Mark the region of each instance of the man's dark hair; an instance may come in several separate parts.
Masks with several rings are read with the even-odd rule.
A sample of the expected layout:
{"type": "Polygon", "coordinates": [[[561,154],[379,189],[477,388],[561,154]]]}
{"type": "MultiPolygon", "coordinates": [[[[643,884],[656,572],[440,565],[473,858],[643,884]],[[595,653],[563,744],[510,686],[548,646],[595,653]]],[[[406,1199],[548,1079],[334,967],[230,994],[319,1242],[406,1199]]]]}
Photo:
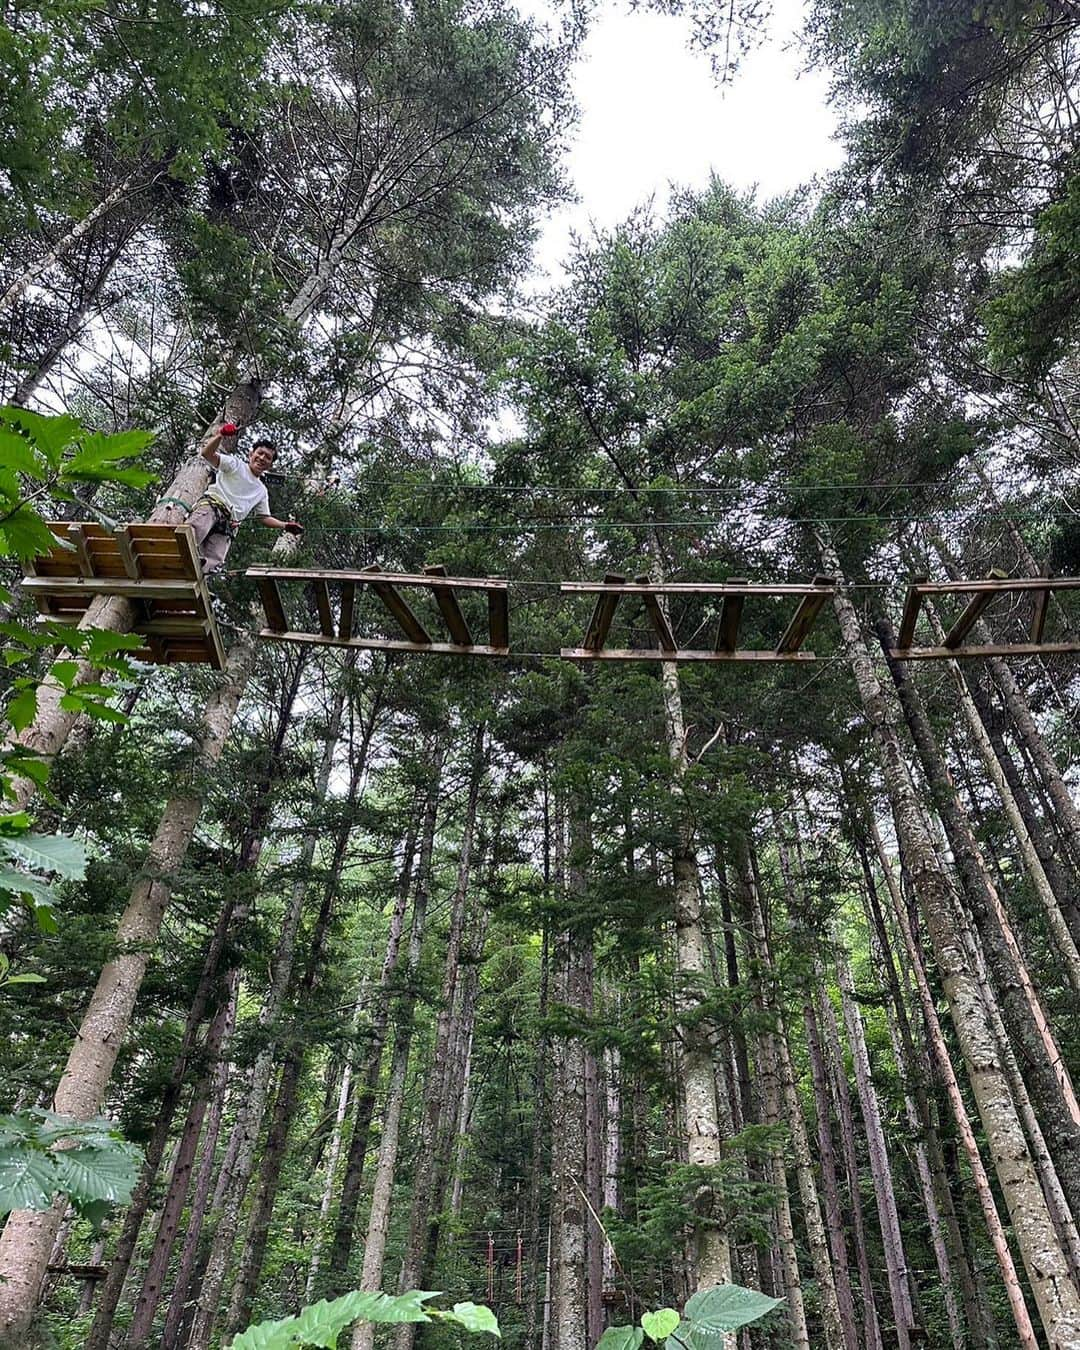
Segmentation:
{"type": "Polygon", "coordinates": [[[264,448],[269,450],[276,459],[277,449],[275,442],[265,438],[263,438],[254,442],[251,448],[252,452],[259,448],[264,448]]]}

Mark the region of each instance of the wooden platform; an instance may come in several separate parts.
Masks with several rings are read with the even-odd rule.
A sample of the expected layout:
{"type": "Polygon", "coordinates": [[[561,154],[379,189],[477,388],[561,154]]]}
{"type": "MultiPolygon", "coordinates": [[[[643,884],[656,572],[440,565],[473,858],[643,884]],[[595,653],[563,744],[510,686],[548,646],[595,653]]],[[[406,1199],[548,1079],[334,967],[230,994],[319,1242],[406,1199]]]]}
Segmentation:
{"type": "Polygon", "coordinates": [[[818,575],[810,585],[754,584],[735,578],[719,584],[681,583],[653,583],[648,576],[639,576],[632,584],[619,574],[607,574],[603,583],[563,582],[560,588],[563,594],[596,594],[596,601],[580,647],[561,649],[562,658],[572,660],[711,662],[780,662],[813,661],[814,653],[803,649],[803,644],[825,602],[836,592],[832,578],[818,575]],[[712,649],[680,649],[659,600],[661,596],[718,597],[722,602],[712,649]],[[741,619],[747,599],[790,597],[798,603],[775,649],[739,648],[738,641],[741,619]],[[657,646],[642,648],[610,648],[606,646],[616,609],[623,596],[641,598],[656,637],[657,646]]]}
{"type": "Polygon", "coordinates": [[[991,656],[1045,655],[1080,651],[1080,641],[1050,642],[1043,640],[1049,599],[1052,592],[1080,589],[1080,577],[1034,577],[1012,578],[1000,572],[992,572],[985,580],[930,582],[923,576],[915,577],[908,588],[897,644],[889,653],[892,658],[908,660],[961,659],[991,656]],[[967,640],[969,633],[991,603],[1000,595],[1031,593],[1033,601],[1028,630],[1028,640],[969,644],[967,640]],[[967,604],[946,633],[940,645],[914,646],[915,632],[925,597],[967,599],[967,604]]]}
{"type": "Polygon", "coordinates": [[[245,574],[257,582],[268,622],[259,635],[268,640],[367,649],[451,655],[502,657],[509,655],[508,610],[508,582],[493,578],[457,578],[448,576],[444,567],[432,566],[419,575],[384,572],[377,566],[357,571],[300,569],[253,565],[245,574]],[[404,638],[357,634],[356,630],[358,594],[368,588],[380,601],[380,615],[388,614],[404,638]],[[445,627],[449,641],[431,637],[425,622],[400,592],[412,589],[426,593],[437,609],[438,621],[445,627]],[[284,583],[301,583],[307,603],[303,624],[317,623],[319,629],[292,624],[280,586],[284,583]],[[482,617],[486,641],[477,641],[461,601],[480,593],[486,598],[486,609],[482,617]]]}
{"type": "Polygon", "coordinates": [[[203,663],[220,670],[224,664],[224,653],[212,610],[192,529],[188,527],[136,522],[113,533],[97,523],[53,521],[48,527],[71,548],[56,547],[26,564],[23,589],[34,598],[40,613],[63,623],[78,624],[96,596],[120,596],[134,603],[136,618],[132,631],[147,639],[145,647],[129,653],[136,659],[159,664],[203,663]]]}

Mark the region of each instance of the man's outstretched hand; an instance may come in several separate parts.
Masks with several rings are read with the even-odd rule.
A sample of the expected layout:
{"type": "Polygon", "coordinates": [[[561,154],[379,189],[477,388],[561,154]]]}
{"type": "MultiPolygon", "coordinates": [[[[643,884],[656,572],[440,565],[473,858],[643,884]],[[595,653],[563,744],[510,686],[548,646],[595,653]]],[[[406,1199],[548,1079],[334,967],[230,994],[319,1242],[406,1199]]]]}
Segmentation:
{"type": "Polygon", "coordinates": [[[239,429],[237,425],[230,422],[222,424],[219,429],[219,433],[223,436],[234,436],[238,434],[239,429]]]}
{"type": "Polygon", "coordinates": [[[282,527],[286,532],[295,535],[299,535],[303,533],[303,527],[299,522],[292,520],[285,523],[282,527]]]}

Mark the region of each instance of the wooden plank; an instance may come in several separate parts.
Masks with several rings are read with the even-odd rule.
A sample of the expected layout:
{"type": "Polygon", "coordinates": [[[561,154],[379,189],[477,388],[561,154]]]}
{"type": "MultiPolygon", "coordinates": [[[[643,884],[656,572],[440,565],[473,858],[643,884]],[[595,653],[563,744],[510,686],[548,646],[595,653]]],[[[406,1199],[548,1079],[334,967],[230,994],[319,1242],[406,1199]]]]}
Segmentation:
{"type": "Polygon", "coordinates": [[[707,662],[810,662],[816,660],[814,653],[801,650],[789,653],[779,653],[774,651],[746,649],[733,652],[679,649],[672,653],[658,648],[640,649],[604,649],[599,651],[583,648],[563,648],[560,652],[561,659],[576,660],[707,662]]]}
{"type": "Polygon", "coordinates": [[[279,632],[286,631],[289,626],[288,620],[277,584],[272,578],[260,578],[257,583],[261,599],[269,627],[273,630],[279,632]]]}
{"type": "Polygon", "coordinates": [[[509,652],[508,592],[506,586],[498,587],[493,587],[488,589],[488,618],[490,645],[494,655],[509,652]]]}
{"type": "MultiPolygon", "coordinates": [[[[800,649],[830,593],[823,590],[821,593],[802,597],[794,615],[776,647],[779,653],[790,653],[800,649]]],[[[819,575],[814,578],[815,586],[832,586],[831,577],[819,575]]]]}
{"type": "Polygon", "coordinates": [[[312,580],[312,587],[321,630],[325,636],[334,636],[336,631],[333,618],[328,587],[326,581],[320,578],[312,580]]]}
{"type": "Polygon", "coordinates": [[[394,639],[374,639],[354,637],[348,640],[324,635],[295,632],[279,633],[269,629],[263,629],[258,636],[263,639],[299,644],[353,648],[365,650],[381,650],[444,655],[499,657],[507,657],[511,654],[506,646],[479,644],[465,647],[439,642],[416,643],[394,639]]]}
{"type": "Polygon", "coordinates": [[[181,567],[184,574],[191,580],[201,580],[203,576],[203,569],[193,528],[188,524],[183,523],[172,528],[181,567]]]}
{"type": "Polygon", "coordinates": [[[366,584],[370,584],[374,591],[399,624],[410,642],[423,646],[431,644],[431,639],[414,613],[393,584],[383,579],[384,575],[375,565],[372,569],[364,569],[360,576],[366,584]]]}
{"type": "MultiPolygon", "coordinates": [[[[737,585],[730,583],[662,583],[643,585],[637,583],[625,584],[612,588],[605,583],[593,582],[560,582],[561,593],[592,594],[604,594],[613,588],[621,595],[680,595],[723,596],[727,594],[738,594],[746,596],[797,596],[819,594],[820,587],[808,584],[779,584],[773,585],[756,583],[737,585]]],[[[831,583],[828,594],[832,594],[831,583]]]]}
{"type": "Polygon", "coordinates": [[[72,545],[75,551],[73,555],[80,575],[88,578],[94,576],[94,568],[89,551],[86,534],[82,526],[78,524],[72,524],[68,526],[67,535],[68,542],[72,545]]]}
{"type": "Polygon", "coordinates": [[[943,646],[909,648],[905,649],[895,648],[888,653],[896,659],[917,660],[966,659],[989,656],[1000,656],[1004,657],[1034,655],[1053,655],[1080,651],[1080,640],[1071,642],[1047,643],[991,643],[984,645],[955,648],[947,648],[943,646]]]}
{"type": "MultiPolygon", "coordinates": [[[[605,642],[620,596],[618,591],[607,590],[599,592],[587,625],[583,642],[584,647],[591,650],[599,650],[605,642]]],[[[610,574],[605,575],[605,586],[615,587],[625,583],[625,577],[621,574],[610,574]]]]}
{"type": "Polygon", "coordinates": [[[142,567],[138,556],[133,545],[129,526],[123,526],[115,535],[117,549],[127,577],[134,580],[140,579],[142,575],[142,567]]]}
{"type": "Polygon", "coordinates": [[[1048,589],[1052,591],[1080,589],[1080,577],[1003,577],[999,578],[988,578],[976,580],[920,584],[919,589],[924,596],[938,596],[954,594],[989,592],[993,593],[1048,589]]]}
{"type": "Polygon", "coordinates": [[[208,610],[208,625],[206,641],[206,661],[214,670],[224,670],[226,657],[218,626],[211,610],[208,610]]]}
{"type": "MultiPolygon", "coordinates": [[[[451,636],[455,644],[468,646],[473,644],[472,636],[456,596],[452,590],[440,588],[434,591],[434,597],[451,636]]],[[[447,577],[446,568],[441,565],[433,565],[425,568],[425,573],[437,577],[447,577]]]]}
{"type": "Polygon", "coordinates": [[[210,620],[193,616],[174,618],[154,618],[142,621],[136,624],[132,631],[139,635],[178,638],[204,639],[208,633],[210,620]]]}
{"type": "Polygon", "coordinates": [[[920,588],[927,580],[926,574],[915,574],[911,579],[905,600],[898,638],[898,647],[903,648],[910,647],[913,640],[918,618],[922,605],[923,593],[920,588]]]}
{"type": "Polygon", "coordinates": [[[509,582],[500,578],[466,578],[383,572],[377,564],[361,570],[281,568],[263,564],[249,566],[245,575],[254,580],[262,576],[272,577],[280,581],[306,581],[321,577],[327,581],[351,581],[367,585],[379,581],[398,586],[415,586],[431,589],[475,590],[488,591],[495,589],[508,590],[509,582]]]}
{"type": "Polygon", "coordinates": [[[356,585],[352,582],[343,582],[342,587],[342,593],[338,633],[339,638],[348,640],[352,635],[354,617],[356,585]]]}
{"type": "MultiPolygon", "coordinates": [[[[644,605],[658,638],[661,647],[665,653],[674,653],[677,649],[677,644],[668,620],[656,594],[647,589],[642,596],[644,605]]],[[[648,576],[635,577],[635,584],[644,587],[652,587],[652,582],[648,576]]]]}
{"type": "MultiPolygon", "coordinates": [[[[736,650],[738,633],[746,597],[738,592],[724,595],[715,644],[716,651],[731,653],[736,650]]],[[[748,585],[747,579],[731,577],[727,584],[736,587],[748,585]]]]}
{"type": "MultiPolygon", "coordinates": [[[[1033,593],[1033,609],[1029,631],[1029,638],[1032,643],[1042,643],[1050,596],[1050,591],[1045,587],[1033,593]]],[[[1049,578],[1049,570],[1045,575],[1049,578]]]]}
{"type": "MultiPolygon", "coordinates": [[[[996,591],[981,591],[973,594],[965,609],[945,635],[942,645],[946,648],[952,650],[962,645],[964,639],[978,620],[983,612],[996,596],[1001,593],[1000,589],[996,591]]],[[[1005,579],[1004,574],[991,573],[990,579],[996,580],[1005,579]]]]}
{"type": "Polygon", "coordinates": [[[92,596],[99,594],[119,596],[132,599],[187,599],[194,602],[198,595],[191,582],[186,580],[143,580],[133,581],[127,578],[42,577],[24,578],[21,584],[27,592],[53,595],[59,597],[87,594],[92,596]]]}

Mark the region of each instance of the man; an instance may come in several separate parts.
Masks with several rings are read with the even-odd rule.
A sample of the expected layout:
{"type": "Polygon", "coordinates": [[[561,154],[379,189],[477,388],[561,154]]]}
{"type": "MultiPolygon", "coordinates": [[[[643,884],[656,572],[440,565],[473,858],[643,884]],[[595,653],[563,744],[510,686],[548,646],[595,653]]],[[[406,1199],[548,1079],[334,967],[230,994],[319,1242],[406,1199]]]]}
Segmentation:
{"type": "Polygon", "coordinates": [[[186,522],[193,527],[205,574],[213,573],[223,566],[240,523],[252,512],[263,526],[299,534],[303,527],[296,520],[283,521],[270,514],[267,490],[261,479],[276,458],[276,448],[272,441],[261,439],[254,443],[246,463],[237,455],[219,449],[224,437],[236,437],[238,429],[233,423],[221,424],[202,447],[200,453],[216,469],[216,479],[196,502],[186,522]]]}

